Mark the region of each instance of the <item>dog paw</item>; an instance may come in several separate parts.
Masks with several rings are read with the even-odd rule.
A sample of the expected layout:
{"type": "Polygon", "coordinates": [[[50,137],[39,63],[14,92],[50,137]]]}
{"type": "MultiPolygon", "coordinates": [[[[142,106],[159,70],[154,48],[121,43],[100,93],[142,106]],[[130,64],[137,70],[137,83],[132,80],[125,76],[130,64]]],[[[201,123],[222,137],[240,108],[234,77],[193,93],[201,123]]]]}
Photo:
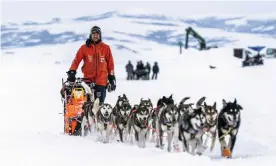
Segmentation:
{"type": "Polygon", "coordinates": [[[155,139],[151,139],[150,142],[155,142],[155,139]]]}
{"type": "Polygon", "coordinates": [[[138,145],[139,148],[145,148],[145,146],[143,145],[138,145]]]}
{"type": "Polygon", "coordinates": [[[203,154],[201,152],[197,152],[197,155],[201,156],[203,154]]]}
{"type": "Polygon", "coordinates": [[[174,146],[174,151],[176,152],[180,152],[180,150],[179,146],[174,146]]]}
{"type": "Polygon", "coordinates": [[[145,148],[146,148],[146,145],[143,145],[140,147],[145,148]]]}

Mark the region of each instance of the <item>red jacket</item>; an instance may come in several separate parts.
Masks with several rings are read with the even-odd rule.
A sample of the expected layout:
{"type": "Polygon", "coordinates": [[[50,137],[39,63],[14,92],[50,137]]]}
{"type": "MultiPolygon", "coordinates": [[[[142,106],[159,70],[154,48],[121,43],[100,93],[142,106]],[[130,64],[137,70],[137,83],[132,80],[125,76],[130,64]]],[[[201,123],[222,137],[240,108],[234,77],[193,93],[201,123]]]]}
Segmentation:
{"type": "Polygon", "coordinates": [[[89,47],[88,48],[85,44],[81,46],[76,55],[74,59],[70,68],[70,70],[77,70],[79,63],[84,59],[84,63],[82,67],[82,71],[84,75],[84,78],[88,78],[92,80],[97,85],[101,85],[106,86],[107,84],[108,74],[113,75],[114,75],[114,62],[110,47],[106,44],[102,42],[99,43],[95,45],[93,44],[89,47]]]}

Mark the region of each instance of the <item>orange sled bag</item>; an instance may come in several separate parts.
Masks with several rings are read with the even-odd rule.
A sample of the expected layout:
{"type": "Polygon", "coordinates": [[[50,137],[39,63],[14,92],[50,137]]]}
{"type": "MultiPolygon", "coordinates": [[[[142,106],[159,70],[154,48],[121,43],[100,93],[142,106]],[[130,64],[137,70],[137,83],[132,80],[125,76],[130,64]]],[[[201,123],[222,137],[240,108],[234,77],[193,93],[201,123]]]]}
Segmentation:
{"type": "Polygon", "coordinates": [[[74,88],[72,92],[71,99],[66,105],[65,118],[65,133],[70,135],[74,135],[79,129],[76,129],[77,124],[80,123],[81,123],[81,118],[83,115],[83,111],[82,107],[84,103],[86,100],[85,93],[83,88],[74,88]]]}

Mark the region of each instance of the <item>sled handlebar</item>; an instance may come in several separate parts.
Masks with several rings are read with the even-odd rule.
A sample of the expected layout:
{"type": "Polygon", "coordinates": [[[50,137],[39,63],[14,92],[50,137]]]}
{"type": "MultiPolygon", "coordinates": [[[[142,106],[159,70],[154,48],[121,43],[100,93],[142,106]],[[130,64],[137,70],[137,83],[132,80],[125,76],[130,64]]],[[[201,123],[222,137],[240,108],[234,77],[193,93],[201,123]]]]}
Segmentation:
{"type": "Polygon", "coordinates": [[[80,82],[93,83],[93,81],[91,79],[87,78],[83,78],[77,77],[75,82],[80,82]]]}
{"type": "Polygon", "coordinates": [[[82,84],[80,83],[85,82],[87,84],[93,84],[91,85],[95,86],[95,84],[91,79],[87,78],[85,78],[77,77],[75,81],[76,82],[71,82],[67,80],[68,81],[63,82],[66,83],[68,83],[73,85],[74,84],[82,84]]]}

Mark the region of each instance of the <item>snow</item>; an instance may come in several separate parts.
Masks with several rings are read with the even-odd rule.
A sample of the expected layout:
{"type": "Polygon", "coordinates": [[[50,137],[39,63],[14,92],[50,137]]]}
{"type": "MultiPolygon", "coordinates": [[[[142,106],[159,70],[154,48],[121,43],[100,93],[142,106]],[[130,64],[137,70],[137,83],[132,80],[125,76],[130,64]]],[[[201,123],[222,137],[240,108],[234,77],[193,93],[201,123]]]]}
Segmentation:
{"type": "Polygon", "coordinates": [[[142,56],[131,57],[126,53],[114,49],[118,87],[116,92],[109,93],[106,102],[114,105],[118,95],[125,93],[129,98],[132,104],[138,103],[141,98],[150,98],[155,105],[158,98],[172,93],[178,103],[183,97],[190,96],[192,102],[205,95],[209,103],[217,102],[218,108],[221,108],[223,98],[230,101],[236,98],[244,108],[242,115],[242,123],[233,158],[232,160],[220,159],[219,144],[217,140],[215,152],[206,151],[203,156],[191,156],[185,153],[169,153],[156,148],[151,142],[146,149],[140,149],[135,145],[113,142],[109,144],[102,144],[95,141],[95,137],[91,136],[86,138],[70,137],[63,134],[63,118],[59,113],[63,111],[59,93],[61,85],[61,80],[68,68],[74,55],[67,53],[76,50],[80,43],[70,45],[66,44],[60,46],[58,50],[52,46],[37,47],[22,49],[14,49],[14,56],[3,55],[0,76],[4,81],[0,82],[2,112],[2,123],[0,137],[0,160],[3,165],[82,165],[98,164],[111,165],[128,165],[134,163],[156,165],[165,164],[182,165],[182,163],[188,163],[192,165],[202,164],[209,165],[257,165],[261,164],[274,165],[276,155],[275,132],[271,132],[271,128],[267,126],[266,121],[270,125],[274,121],[275,111],[275,102],[276,94],[274,93],[276,80],[274,72],[276,60],[271,59],[265,61],[265,66],[244,69],[240,67],[240,61],[232,57],[232,47],[209,50],[200,52],[195,50],[184,50],[183,55],[178,55],[178,50],[174,47],[162,47],[142,56]],[[126,81],[124,67],[129,58],[135,63],[139,59],[152,63],[157,60],[161,68],[161,72],[158,81],[126,81]],[[60,65],[54,65],[54,61],[58,59],[67,62],[60,65]],[[218,69],[210,70],[208,65],[215,65],[218,69]]]}
{"type": "Polygon", "coordinates": [[[248,24],[246,19],[232,19],[234,20],[229,20],[225,22],[225,23],[229,25],[230,24],[231,25],[235,25],[236,27],[239,26],[247,25],[248,24]]]}
{"type": "Polygon", "coordinates": [[[266,27],[262,25],[254,28],[252,28],[252,31],[260,31],[266,27]]]}
{"type": "Polygon", "coordinates": [[[252,29],[252,31],[270,31],[276,28],[274,27],[276,26],[269,26],[267,27],[263,26],[259,26],[257,27],[252,29]]]}
{"type": "MultiPolygon", "coordinates": [[[[276,80],[276,59],[265,59],[263,66],[248,68],[241,68],[241,61],[233,57],[233,47],[253,45],[273,45],[275,39],[239,33],[232,33],[214,29],[201,28],[200,32],[207,36],[216,36],[225,35],[238,41],[222,48],[199,51],[193,49],[183,50],[183,54],[179,55],[178,47],[162,45],[142,40],[137,43],[128,43],[133,49],[150,48],[151,50],[140,51],[139,54],[133,54],[127,51],[114,49],[115,42],[110,42],[116,66],[115,70],[117,78],[117,91],[107,94],[106,102],[114,105],[119,95],[126,94],[132,105],[138,103],[141,98],[150,98],[155,106],[158,98],[172,94],[176,102],[187,96],[191,97],[190,102],[198,100],[201,96],[206,96],[207,103],[217,102],[218,109],[222,108],[222,99],[231,100],[236,99],[244,109],[241,113],[242,122],[232,160],[220,158],[219,142],[217,140],[214,152],[206,150],[202,156],[192,156],[186,153],[171,153],[155,148],[153,143],[147,143],[146,149],[141,149],[134,145],[119,143],[114,139],[110,144],[103,144],[95,141],[95,134],[85,138],[67,136],[63,134],[63,116],[59,114],[63,111],[60,95],[61,78],[66,78],[66,73],[78,49],[83,42],[53,45],[49,45],[1,50],[0,83],[1,124],[0,129],[0,165],[7,166],[59,166],[64,165],[68,166],[109,165],[115,166],[144,165],[177,165],[236,166],[256,166],[260,165],[273,166],[276,161],[276,135],[273,126],[275,120],[276,96],[275,90],[276,80]],[[135,65],[137,60],[153,63],[157,60],[160,67],[160,73],[158,80],[146,81],[126,81],[125,65],[129,59],[135,65]],[[216,65],[217,69],[211,70],[208,65],[216,65]],[[56,65],[57,61],[62,63],[56,65]]],[[[113,27],[120,28],[124,32],[132,31],[139,33],[146,31],[138,25],[130,27],[125,26],[125,20],[116,18],[99,22],[107,35],[113,29],[108,22],[116,23],[113,27]]],[[[88,25],[81,27],[67,27],[80,31],[86,32],[88,25]]],[[[82,76],[79,68],[77,76],[82,76]]],[[[57,25],[63,28],[67,26],[57,25]]],[[[62,31],[58,27],[56,31],[62,31]]]]}
{"type": "Polygon", "coordinates": [[[262,29],[262,31],[270,31],[276,28],[274,27],[276,26],[269,26],[267,27],[262,29]]]}

